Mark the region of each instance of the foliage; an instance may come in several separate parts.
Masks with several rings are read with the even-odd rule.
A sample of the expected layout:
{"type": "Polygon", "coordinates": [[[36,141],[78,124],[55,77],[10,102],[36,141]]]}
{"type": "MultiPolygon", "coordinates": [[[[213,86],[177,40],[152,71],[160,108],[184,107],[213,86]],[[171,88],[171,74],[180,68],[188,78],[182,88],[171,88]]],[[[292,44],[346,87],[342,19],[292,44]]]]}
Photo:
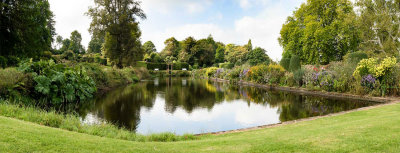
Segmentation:
{"type": "Polygon", "coordinates": [[[231,63],[234,63],[235,65],[239,65],[245,62],[246,61],[246,57],[249,51],[248,51],[246,47],[241,46],[237,46],[233,44],[228,44],[225,48],[226,60],[231,63]]]}
{"type": "Polygon", "coordinates": [[[70,68],[60,64],[56,64],[51,59],[50,61],[28,62],[22,63],[19,69],[20,69],[26,73],[32,73],[34,82],[34,93],[33,97],[37,97],[45,103],[45,105],[51,105],[65,103],[73,103],[73,102],[85,100],[93,96],[93,94],[96,90],[96,86],[94,80],[87,75],[85,68],[79,67],[74,67],[70,68]]]}
{"type": "Polygon", "coordinates": [[[0,67],[4,69],[6,67],[7,67],[8,60],[4,57],[2,56],[0,56],[0,67]]]}
{"type": "Polygon", "coordinates": [[[300,69],[301,67],[301,65],[299,57],[297,55],[293,55],[290,60],[289,71],[294,72],[300,69]]]}
{"type": "Polygon", "coordinates": [[[206,68],[205,73],[206,77],[214,77],[214,76],[216,73],[218,69],[217,67],[209,67],[211,68],[206,68]]]}
{"type": "Polygon", "coordinates": [[[196,41],[193,37],[189,37],[184,40],[180,42],[181,49],[178,57],[179,61],[183,62],[187,62],[192,65],[193,65],[195,61],[193,56],[192,53],[191,49],[196,45],[196,41]]]}
{"type": "Polygon", "coordinates": [[[167,67],[166,63],[149,63],[148,61],[147,65],[147,69],[149,70],[153,70],[157,69],[162,70],[166,70],[167,68],[167,67]]]}
{"type": "Polygon", "coordinates": [[[92,37],[88,45],[88,47],[87,52],[90,53],[101,53],[102,46],[104,42],[104,38],[105,37],[101,38],[95,36],[92,36],[92,37]]]}
{"type": "Polygon", "coordinates": [[[225,63],[221,63],[219,64],[219,68],[230,69],[232,69],[234,66],[234,64],[227,62],[225,63]]]}
{"type": "Polygon", "coordinates": [[[69,50],[65,52],[61,55],[61,58],[66,59],[71,61],[76,60],[76,57],[74,52],[70,50],[69,50]]]}
{"type": "Polygon", "coordinates": [[[51,44],[53,40],[55,33],[53,16],[54,16],[50,9],[50,3],[46,0],[26,0],[22,1],[10,0],[0,1],[0,28],[0,56],[6,56],[29,57],[38,57],[42,51],[49,50],[51,49],[51,44]]]}
{"type": "Polygon", "coordinates": [[[104,46],[105,56],[113,62],[115,62],[118,67],[133,65],[138,61],[143,59],[143,52],[140,40],[141,33],[139,29],[138,22],[136,16],[143,19],[147,18],[140,7],[140,2],[133,0],[95,0],[95,6],[90,8],[87,13],[92,19],[91,25],[89,31],[93,34],[105,35],[105,41],[104,46]]]}
{"type": "Polygon", "coordinates": [[[348,54],[344,57],[345,61],[356,64],[358,64],[361,60],[369,58],[367,57],[369,56],[365,53],[360,51],[351,53],[348,54]]]}
{"type": "Polygon", "coordinates": [[[303,69],[299,69],[293,72],[293,78],[297,85],[301,87],[303,85],[303,81],[305,73],[305,70],[303,69]]]}
{"type": "Polygon", "coordinates": [[[290,61],[292,59],[288,58],[282,58],[280,62],[280,64],[283,68],[284,67],[285,70],[289,71],[290,61]]]}
{"type": "Polygon", "coordinates": [[[298,55],[302,63],[307,64],[318,64],[316,63],[326,64],[332,61],[337,61],[342,60],[342,57],[348,52],[353,52],[357,49],[360,40],[359,35],[360,32],[353,22],[355,19],[355,14],[351,2],[347,0],[321,0],[317,1],[313,0],[308,0],[307,2],[302,4],[293,14],[294,15],[288,17],[286,22],[282,27],[280,34],[282,35],[279,39],[280,45],[284,48],[283,57],[288,58],[294,55],[298,55]]]}
{"type": "Polygon", "coordinates": [[[204,65],[209,66],[213,65],[214,61],[215,61],[215,57],[217,46],[214,40],[210,35],[207,39],[201,39],[197,41],[195,45],[191,49],[192,55],[195,61],[200,65],[204,65]]]}
{"type": "Polygon", "coordinates": [[[178,41],[173,37],[170,38],[166,40],[165,39],[164,45],[165,43],[165,48],[160,52],[162,53],[160,53],[163,58],[168,57],[166,56],[170,56],[177,57],[179,55],[180,45],[178,41]]]}
{"type": "Polygon", "coordinates": [[[80,33],[76,30],[72,32],[70,38],[70,43],[68,49],[68,50],[72,50],[75,54],[80,54],[85,53],[85,49],[83,47],[81,43],[82,39],[82,37],[80,33]]]}
{"type": "Polygon", "coordinates": [[[144,43],[143,46],[144,53],[149,55],[158,51],[156,49],[155,46],[152,41],[148,41],[144,43]]]}
{"type": "Polygon", "coordinates": [[[28,85],[29,80],[28,76],[24,74],[25,73],[19,71],[14,68],[7,68],[5,69],[0,69],[0,97],[4,96],[6,98],[14,98],[14,96],[19,96],[20,92],[24,92],[26,90],[26,86],[28,85]]]}
{"type": "Polygon", "coordinates": [[[144,60],[147,62],[159,63],[163,62],[163,61],[161,57],[158,53],[154,52],[153,53],[147,54],[145,55],[144,60]]]}
{"type": "Polygon", "coordinates": [[[358,28],[362,31],[361,36],[361,40],[360,49],[370,55],[370,57],[374,56],[375,57],[396,56],[400,55],[400,51],[398,49],[400,46],[400,33],[398,27],[400,23],[400,18],[397,16],[400,12],[400,3],[396,0],[357,0],[356,5],[359,9],[360,14],[356,21],[358,28]]]}
{"type": "Polygon", "coordinates": [[[357,78],[358,77],[363,77],[369,74],[371,74],[375,77],[377,78],[381,78],[387,74],[395,68],[396,66],[397,59],[393,57],[388,57],[384,59],[383,60],[378,66],[378,59],[374,58],[364,59],[360,61],[355,71],[354,72],[353,76],[357,78]]]}
{"type": "Polygon", "coordinates": [[[250,80],[258,83],[277,84],[281,83],[280,82],[280,79],[284,76],[285,72],[284,68],[282,66],[278,65],[269,65],[269,66],[262,64],[263,65],[259,65],[251,67],[249,72],[247,74],[250,80]]]}
{"type": "Polygon", "coordinates": [[[215,63],[224,63],[225,59],[225,50],[224,46],[218,45],[217,50],[216,48],[215,63]]]}
{"type": "Polygon", "coordinates": [[[271,64],[270,63],[270,59],[266,53],[266,50],[263,49],[259,47],[254,48],[256,49],[250,51],[247,55],[247,59],[251,66],[252,64],[252,66],[257,65],[263,63],[267,65],[271,64]]]}
{"type": "MultiPolygon", "coordinates": [[[[11,67],[15,66],[19,66],[18,65],[21,61],[19,57],[15,56],[8,56],[7,59],[7,66],[11,67]]],[[[51,57],[51,52],[50,54],[50,59],[51,57]]],[[[49,54],[48,51],[47,52],[47,54],[49,54]]],[[[46,51],[44,52],[45,54],[46,52],[46,51]]]]}

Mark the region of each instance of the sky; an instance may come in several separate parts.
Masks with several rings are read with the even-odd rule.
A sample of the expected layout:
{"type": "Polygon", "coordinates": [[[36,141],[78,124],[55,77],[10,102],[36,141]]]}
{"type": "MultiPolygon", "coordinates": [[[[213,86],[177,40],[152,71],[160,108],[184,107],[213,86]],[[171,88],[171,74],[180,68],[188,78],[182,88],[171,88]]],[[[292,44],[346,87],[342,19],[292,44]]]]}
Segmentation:
{"type": "MultiPolygon", "coordinates": [[[[241,45],[247,44],[250,38],[254,47],[261,47],[267,50],[267,54],[275,61],[280,60],[282,52],[282,48],[278,41],[280,29],[285,22],[287,17],[292,15],[293,11],[301,5],[306,0],[142,0],[141,6],[147,16],[146,20],[139,20],[142,32],[141,43],[151,40],[155,45],[158,52],[164,48],[164,41],[170,37],[174,37],[178,40],[182,40],[190,36],[199,39],[205,38],[211,34],[215,40],[227,44],[231,43],[241,45]]],[[[89,7],[94,5],[93,0],[49,0],[51,9],[55,15],[56,26],[56,32],[64,38],[69,38],[72,31],[77,30],[82,34],[82,45],[87,46],[90,40],[91,36],[88,30],[91,21],[90,17],[84,15],[89,7]]]]}

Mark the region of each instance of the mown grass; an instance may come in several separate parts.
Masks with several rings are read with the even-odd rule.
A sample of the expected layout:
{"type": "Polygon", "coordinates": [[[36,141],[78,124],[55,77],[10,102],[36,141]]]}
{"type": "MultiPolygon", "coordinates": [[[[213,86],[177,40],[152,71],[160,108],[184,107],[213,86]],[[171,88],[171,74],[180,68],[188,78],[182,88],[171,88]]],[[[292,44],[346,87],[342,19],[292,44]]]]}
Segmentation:
{"type": "Polygon", "coordinates": [[[55,111],[45,111],[32,107],[27,107],[11,104],[7,102],[0,100],[0,115],[2,116],[14,118],[26,121],[35,123],[46,126],[58,128],[66,130],[71,131],[93,135],[110,138],[120,139],[124,140],[145,142],[148,141],[156,141],[165,142],[174,141],[191,140],[197,138],[192,135],[186,134],[181,136],[170,133],[164,133],[148,135],[147,136],[143,135],[137,134],[131,131],[119,128],[109,123],[105,123],[92,125],[82,124],[80,120],[77,116],[69,114],[64,115],[60,114],[55,111]]]}
{"type": "Polygon", "coordinates": [[[400,104],[393,104],[372,109],[354,112],[337,116],[329,117],[288,125],[271,128],[214,136],[203,136],[200,140],[171,142],[135,142],[83,134],[59,129],[42,126],[10,118],[0,117],[0,148],[1,152],[197,152],[294,152],[400,152],[400,104]]]}

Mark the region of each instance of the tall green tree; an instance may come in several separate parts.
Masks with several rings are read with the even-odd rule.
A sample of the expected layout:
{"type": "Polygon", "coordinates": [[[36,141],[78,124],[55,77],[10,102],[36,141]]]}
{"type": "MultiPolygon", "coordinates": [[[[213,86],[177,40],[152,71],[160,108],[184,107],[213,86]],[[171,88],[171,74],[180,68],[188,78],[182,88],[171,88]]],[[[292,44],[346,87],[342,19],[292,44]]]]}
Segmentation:
{"type": "Polygon", "coordinates": [[[89,30],[92,34],[101,35],[105,35],[105,39],[104,48],[106,57],[107,57],[119,67],[121,67],[135,64],[137,60],[142,60],[144,55],[140,40],[141,33],[138,24],[137,18],[145,19],[146,16],[140,6],[140,2],[133,0],[94,0],[96,6],[89,8],[88,14],[92,19],[91,25],[89,30]]]}
{"type": "Polygon", "coordinates": [[[207,39],[201,39],[197,41],[195,46],[191,49],[191,52],[194,58],[195,62],[196,62],[200,65],[203,65],[210,66],[214,63],[215,59],[215,54],[217,46],[215,41],[214,40],[210,35],[207,39]]]}
{"type": "Polygon", "coordinates": [[[256,49],[250,51],[247,55],[247,59],[251,66],[252,64],[252,66],[257,65],[263,63],[267,64],[267,66],[270,62],[271,61],[269,57],[266,53],[267,51],[265,49],[258,47],[254,48],[256,49]]]}
{"type": "Polygon", "coordinates": [[[225,59],[225,47],[221,45],[218,45],[217,50],[216,48],[215,63],[224,63],[225,59]]]}
{"type": "Polygon", "coordinates": [[[346,53],[356,51],[360,41],[360,32],[354,23],[356,16],[353,10],[352,3],[347,0],[307,0],[307,2],[302,4],[293,14],[294,15],[288,17],[286,22],[281,29],[279,41],[284,50],[283,55],[284,58],[288,58],[292,55],[298,55],[304,64],[327,63],[334,61],[341,60],[346,53]]]}
{"type": "Polygon", "coordinates": [[[228,44],[225,48],[225,57],[228,62],[238,65],[243,64],[248,59],[246,59],[248,52],[249,54],[248,48],[247,48],[244,46],[239,46],[232,44],[228,44]]]}
{"type": "Polygon", "coordinates": [[[177,56],[179,55],[180,47],[179,41],[178,41],[173,37],[166,39],[164,43],[165,44],[165,48],[162,50],[161,55],[164,58],[168,56],[178,57],[177,56]]]}
{"type": "Polygon", "coordinates": [[[43,51],[47,51],[51,50],[51,45],[53,41],[53,37],[55,34],[53,15],[52,11],[50,10],[50,6],[48,0],[1,0],[0,5],[0,56],[8,56],[10,55],[24,57],[34,57],[40,55],[43,51]]]}
{"type": "Polygon", "coordinates": [[[81,54],[85,52],[85,50],[81,43],[82,41],[82,37],[80,33],[76,30],[72,32],[70,38],[70,42],[71,40],[68,50],[72,50],[75,54],[81,54]]]}
{"type": "Polygon", "coordinates": [[[152,41],[148,41],[144,43],[143,46],[144,53],[149,55],[154,52],[157,52],[156,48],[152,41]]]}
{"type": "Polygon", "coordinates": [[[372,56],[400,56],[400,14],[400,0],[358,0],[355,5],[358,6],[360,15],[357,20],[358,28],[362,31],[361,36],[362,43],[360,43],[360,49],[365,52],[372,56]]]}
{"type": "Polygon", "coordinates": [[[194,60],[193,56],[191,52],[191,49],[196,45],[196,41],[193,37],[189,37],[187,38],[181,42],[181,50],[179,54],[179,61],[184,62],[188,62],[193,65],[194,64],[194,60]]]}
{"type": "Polygon", "coordinates": [[[96,35],[93,35],[90,42],[89,41],[87,52],[90,53],[101,53],[102,46],[104,42],[104,38],[100,38],[95,36],[96,35]]]}

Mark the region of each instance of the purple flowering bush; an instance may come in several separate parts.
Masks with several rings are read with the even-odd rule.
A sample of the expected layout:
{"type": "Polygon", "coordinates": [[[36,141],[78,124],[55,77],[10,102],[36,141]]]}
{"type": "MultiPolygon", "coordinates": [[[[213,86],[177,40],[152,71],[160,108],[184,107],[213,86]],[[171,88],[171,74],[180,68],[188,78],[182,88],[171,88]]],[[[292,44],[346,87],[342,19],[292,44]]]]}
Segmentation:
{"type": "Polygon", "coordinates": [[[369,74],[367,75],[363,77],[362,76],[361,85],[363,86],[369,89],[369,90],[373,90],[375,86],[376,80],[375,76],[374,78],[373,75],[369,74]]]}

